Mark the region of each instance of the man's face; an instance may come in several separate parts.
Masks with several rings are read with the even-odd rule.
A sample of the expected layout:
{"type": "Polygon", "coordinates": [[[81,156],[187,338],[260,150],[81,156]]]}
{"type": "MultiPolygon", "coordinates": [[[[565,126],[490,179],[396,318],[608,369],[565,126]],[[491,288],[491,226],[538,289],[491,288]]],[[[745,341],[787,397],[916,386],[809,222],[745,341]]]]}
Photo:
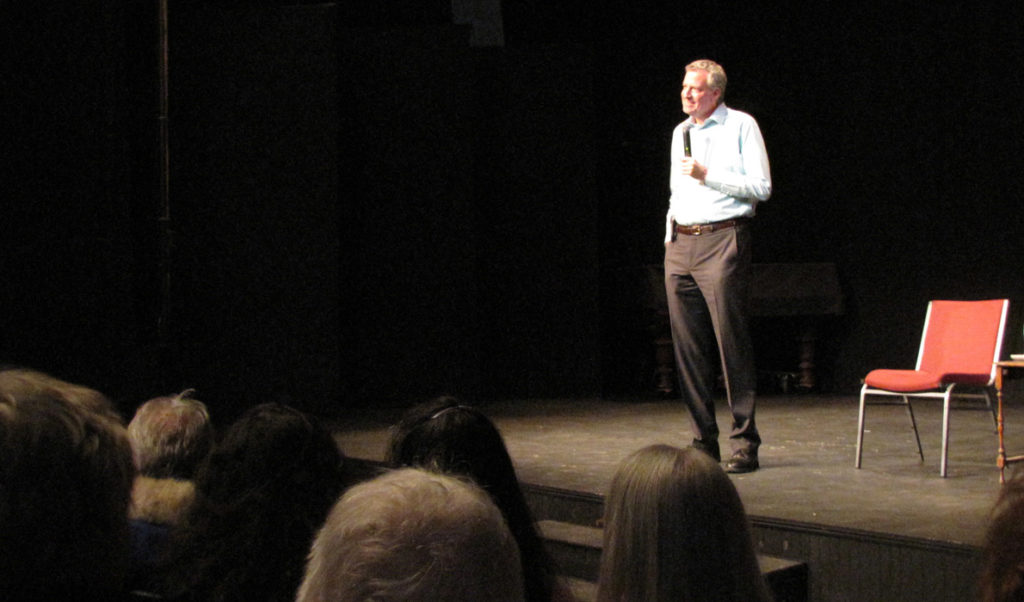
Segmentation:
{"type": "Polygon", "coordinates": [[[684,77],[681,93],[681,98],[683,111],[698,122],[702,122],[714,111],[717,106],[721,92],[720,90],[714,90],[708,87],[708,75],[706,71],[700,70],[687,71],[684,77]]]}

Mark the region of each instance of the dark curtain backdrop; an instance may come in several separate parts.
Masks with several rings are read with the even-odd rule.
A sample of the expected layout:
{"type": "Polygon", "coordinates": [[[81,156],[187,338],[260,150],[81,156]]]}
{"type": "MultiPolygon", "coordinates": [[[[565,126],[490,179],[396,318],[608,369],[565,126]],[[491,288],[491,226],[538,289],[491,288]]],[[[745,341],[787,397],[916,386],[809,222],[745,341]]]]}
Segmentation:
{"type": "MultiPolygon", "coordinates": [[[[819,343],[822,384],[852,392],[867,369],[912,366],[927,299],[1009,297],[1014,303],[1006,351],[1022,350],[1020,257],[1024,220],[1017,210],[1023,115],[1015,93],[1021,70],[1020,8],[960,3],[765,7],[739,2],[700,7],[663,3],[504,2],[504,46],[471,47],[469,25],[452,25],[448,3],[171,2],[171,199],[175,240],[169,337],[159,340],[154,325],[160,298],[155,191],[155,4],[90,0],[52,11],[25,1],[0,3],[0,105],[9,134],[0,168],[4,197],[0,362],[29,365],[107,390],[127,407],[157,393],[193,386],[225,415],[267,398],[285,400],[326,413],[450,392],[471,398],[616,395],[651,392],[650,289],[645,269],[661,262],[670,130],[681,118],[678,95],[682,66],[696,57],[716,58],[730,73],[727,103],[756,115],[767,140],[776,191],[755,222],[756,262],[836,264],[846,312],[828,322],[819,343]]],[[[756,328],[765,362],[796,363],[788,331],[763,322],[756,328]]]]}

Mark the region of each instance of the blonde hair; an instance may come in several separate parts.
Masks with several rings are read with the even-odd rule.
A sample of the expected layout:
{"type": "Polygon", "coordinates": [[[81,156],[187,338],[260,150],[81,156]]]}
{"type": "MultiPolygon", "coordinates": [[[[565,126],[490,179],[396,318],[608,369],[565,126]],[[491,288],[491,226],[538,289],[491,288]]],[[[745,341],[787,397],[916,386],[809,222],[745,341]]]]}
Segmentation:
{"type": "Polygon", "coordinates": [[[100,392],[34,371],[21,369],[0,371],[0,495],[0,581],[10,599],[63,599],[67,596],[106,598],[122,587],[127,573],[130,546],[128,512],[134,469],[125,429],[110,401],[100,392]]]}
{"type": "Polygon", "coordinates": [[[748,521],[736,489],[720,466],[704,453],[693,448],[681,449],[666,445],[652,445],[634,452],[621,463],[613,479],[605,504],[604,542],[599,577],[597,602],[632,602],[682,600],[691,601],[763,601],[769,598],[753,547],[748,521]]]}

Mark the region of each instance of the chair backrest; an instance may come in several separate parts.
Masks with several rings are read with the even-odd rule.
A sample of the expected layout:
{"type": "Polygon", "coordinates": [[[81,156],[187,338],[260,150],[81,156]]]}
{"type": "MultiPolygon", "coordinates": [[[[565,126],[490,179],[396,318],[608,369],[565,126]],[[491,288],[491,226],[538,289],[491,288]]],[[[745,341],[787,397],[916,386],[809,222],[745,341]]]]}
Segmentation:
{"type": "Polygon", "coordinates": [[[936,300],[929,303],[919,355],[917,369],[942,376],[943,383],[958,383],[983,385],[992,384],[995,373],[994,362],[999,360],[1009,301],[1004,299],[978,301],[958,301],[936,300]]]}

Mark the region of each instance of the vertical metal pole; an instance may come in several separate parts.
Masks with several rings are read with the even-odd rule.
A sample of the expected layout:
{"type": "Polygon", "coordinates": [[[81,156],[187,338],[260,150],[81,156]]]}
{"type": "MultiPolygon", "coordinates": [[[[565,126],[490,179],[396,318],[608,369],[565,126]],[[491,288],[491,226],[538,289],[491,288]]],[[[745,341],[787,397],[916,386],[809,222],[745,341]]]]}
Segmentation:
{"type": "Polygon", "coordinates": [[[157,345],[161,350],[169,347],[168,337],[171,308],[171,286],[173,243],[171,223],[169,184],[169,153],[168,102],[169,76],[168,0],[158,0],[158,25],[159,47],[158,51],[159,101],[158,125],[159,127],[158,172],[159,276],[160,285],[157,321],[157,345]]]}

